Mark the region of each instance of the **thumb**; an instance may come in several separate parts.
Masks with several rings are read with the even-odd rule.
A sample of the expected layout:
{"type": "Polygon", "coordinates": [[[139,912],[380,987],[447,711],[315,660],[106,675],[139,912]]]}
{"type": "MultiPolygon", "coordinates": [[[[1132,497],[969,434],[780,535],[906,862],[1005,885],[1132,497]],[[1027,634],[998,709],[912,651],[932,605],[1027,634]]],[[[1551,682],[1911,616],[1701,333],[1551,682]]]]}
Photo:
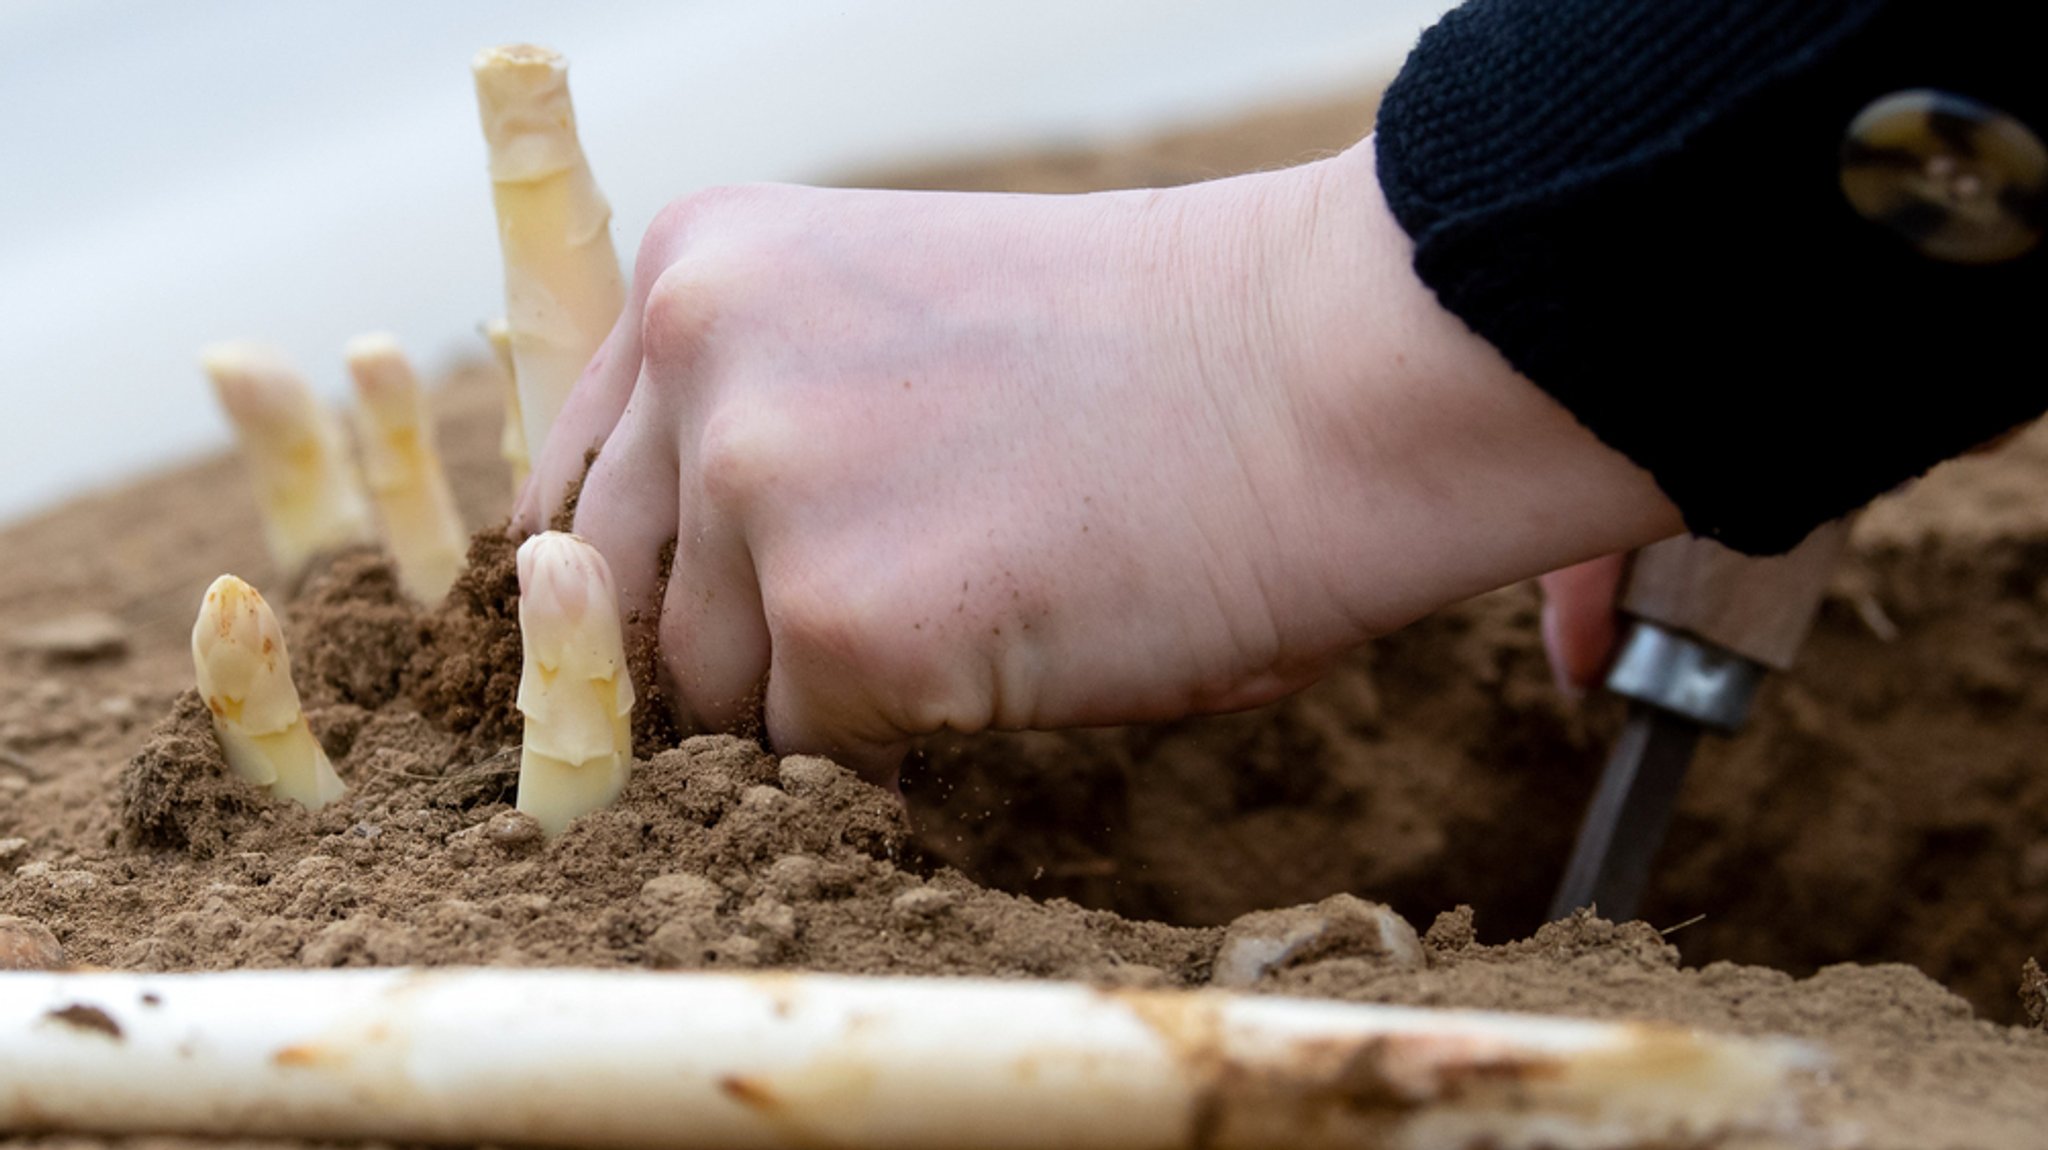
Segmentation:
{"type": "Polygon", "coordinates": [[[1550,667],[1560,689],[1573,697],[1598,684],[1613,653],[1617,634],[1616,599],[1627,556],[1615,553],[1555,571],[1538,578],[1544,599],[1541,616],[1541,632],[1550,667]]]}

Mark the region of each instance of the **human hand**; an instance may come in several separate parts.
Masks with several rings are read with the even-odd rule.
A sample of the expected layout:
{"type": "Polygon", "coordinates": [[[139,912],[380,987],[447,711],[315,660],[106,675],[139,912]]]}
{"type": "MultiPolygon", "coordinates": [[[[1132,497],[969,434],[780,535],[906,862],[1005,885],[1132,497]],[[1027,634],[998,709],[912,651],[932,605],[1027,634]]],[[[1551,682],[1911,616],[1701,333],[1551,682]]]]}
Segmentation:
{"type": "Polygon", "coordinates": [[[573,526],[608,557],[627,611],[657,612],[667,691],[693,726],[730,730],[761,706],[776,750],[821,752],[885,776],[913,737],[941,729],[1052,727],[1146,720],[1255,705],[1309,682],[1341,651],[1439,605],[1564,561],[1668,533],[1673,514],[1645,476],[1594,440],[1437,305],[1410,270],[1408,242],[1379,200],[1368,144],[1320,164],[1173,190],[1046,198],[741,187],[683,199],[662,215],[643,242],[625,314],[552,430],[515,518],[530,531],[548,520],[594,445],[603,447],[583,486],[573,526]],[[658,569],[667,540],[677,541],[671,570],[658,569]]]}

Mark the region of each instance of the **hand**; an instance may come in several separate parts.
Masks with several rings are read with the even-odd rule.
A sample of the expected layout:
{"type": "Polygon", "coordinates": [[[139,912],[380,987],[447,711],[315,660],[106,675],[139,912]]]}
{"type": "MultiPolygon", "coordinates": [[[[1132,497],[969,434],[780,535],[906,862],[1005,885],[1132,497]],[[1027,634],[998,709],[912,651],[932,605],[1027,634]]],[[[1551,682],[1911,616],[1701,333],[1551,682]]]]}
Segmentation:
{"type": "Polygon", "coordinates": [[[1106,724],[1254,705],[1306,684],[1346,649],[1443,603],[1569,561],[1670,533],[1677,517],[1645,475],[1596,441],[1446,312],[1412,274],[1408,242],[1379,199],[1369,143],[1320,164],[1173,190],[1053,197],[737,188],[679,200],[647,233],[624,317],[581,381],[542,452],[516,518],[528,530],[546,522],[594,445],[603,448],[582,489],[574,526],[609,558],[627,611],[658,608],[666,687],[689,722],[730,729],[761,705],[776,749],[825,753],[885,777],[911,738],[934,731],[1106,724]],[[668,539],[677,543],[663,598],[658,560],[668,539]]]}

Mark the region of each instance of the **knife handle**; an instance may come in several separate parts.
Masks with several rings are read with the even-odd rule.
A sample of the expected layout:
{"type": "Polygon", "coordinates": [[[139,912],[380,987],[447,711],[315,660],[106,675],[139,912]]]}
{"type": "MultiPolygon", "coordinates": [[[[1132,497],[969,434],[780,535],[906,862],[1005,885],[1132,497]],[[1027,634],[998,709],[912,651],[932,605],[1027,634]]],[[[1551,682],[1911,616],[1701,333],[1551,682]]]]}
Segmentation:
{"type": "Polygon", "coordinates": [[[1824,524],[1787,554],[1763,558],[1743,555],[1710,540],[1683,535],[1642,548],[1633,555],[1619,607],[1626,614],[1699,639],[1773,669],[1789,669],[1807,635],[1832,576],[1847,546],[1852,519],[1843,519],[1824,524]]]}

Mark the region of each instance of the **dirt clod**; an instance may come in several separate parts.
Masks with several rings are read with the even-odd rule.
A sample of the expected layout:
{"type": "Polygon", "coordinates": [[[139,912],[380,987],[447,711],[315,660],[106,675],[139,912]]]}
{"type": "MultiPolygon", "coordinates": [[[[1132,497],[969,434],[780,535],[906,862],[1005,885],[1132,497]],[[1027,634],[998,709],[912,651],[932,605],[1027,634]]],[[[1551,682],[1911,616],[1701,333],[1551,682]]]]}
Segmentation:
{"type": "Polygon", "coordinates": [[[1411,924],[1387,907],[1340,893],[1311,906],[1256,912],[1242,916],[1228,926],[1213,965],[1211,981],[1218,986],[1237,988],[1253,986],[1272,973],[1302,964],[1340,956],[1378,961],[1400,969],[1418,969],[1425,962],[1421,942],[1411,924]]]}
{"type": "Polygon", "coordinates": [[[157,724],[140,750],[130,760],[119,781],[119,826],[124,841],[141,848],[184,851],[203,859],[223,853],[230,838],[256,818],[265,798],[230,773],[214,732],[211,716],[196,690],[180,693],[170,714],[157,724]]]}
{"type": "Polygon", "coordinates": [[[2029,1021],[2038,1028],[2048,1029],[2048,976],[2037,960],[2029,957],[2022,968],[2019,992],[2023,1012],[2029,1021]]]}
{"type": "Polygon", "coordinates": [[[512,853],[520,853],[539,846],[544,837],[543,829],[532,816],[514,810],[497,813],[485,824],[484,835],[493,845],[512,853]]]}

